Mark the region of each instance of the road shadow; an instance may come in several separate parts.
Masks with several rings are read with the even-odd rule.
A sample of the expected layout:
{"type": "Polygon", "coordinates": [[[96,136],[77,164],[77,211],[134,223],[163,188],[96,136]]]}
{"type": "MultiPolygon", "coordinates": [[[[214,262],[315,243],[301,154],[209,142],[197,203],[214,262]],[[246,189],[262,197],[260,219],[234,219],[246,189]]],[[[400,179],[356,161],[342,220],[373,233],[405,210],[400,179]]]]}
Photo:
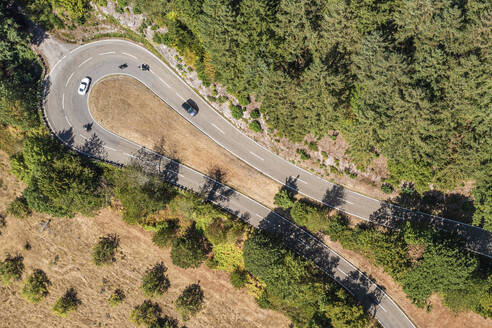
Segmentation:
{"type": "Polygon", "coordinates": [[[58,132],[57,136],[68,146],[71,147],[73,146],[74,140],[73,128],[71,127],[68,129],[63,130],[59,132],[58,132]]]}
{"type": "Polygon", "coordinates": [[[203,197],[209,201],[216,202],[227,202],[234,193],[234,190],[225,185],[227,173],[221,168],[216,165],[209,170],[208,175],[204,176],[204,182],[200,189],[199,194],[203,197]]]}
{"type": "Polygon", "coordinates": [[[344,203],[343,199],[345,194],[345,189],[343,186],[337,185],[333,185],[331,189],[326,190],[322,200],[323,204],[328,206],[331,207],[337,207],[343,204],[344,203]]]}
{"type": "Polygon", "coordinates": [[[142,147],[131,155],[134,155],[132,161],[139,165],[145,172],[152,174],[158,174],[161,170],[162,160],[163,160],[162,156],[144,147],[142,147]]]}
{"type": "Polygon", "coordinates": [[[84,153],[86,153],[103,160],[108,158],[108,154],[105,148],[104,147],[104,143],[94,132],[90,138],[85,140],[84,144],[81,146],[79,150],[84,153]]]}
{"type": "Polygon", "coordinates": [[[299,178],[299,174],[297,177],[294,177],[290,176],[286,178],[284,185],[281,189],[287,190],[291,196],[291,197],[295,197],[298,193],[298,186],[297,182],[299,178]]]}
{"type": "Polygon", "coordinates": [[[161,177],[166,181],[172,184],[177,185],[178,183],[179,175],[180,163],[174,160],[167,160],[167,164],[164,165],[164,167],[161,172],[161,177]]]}

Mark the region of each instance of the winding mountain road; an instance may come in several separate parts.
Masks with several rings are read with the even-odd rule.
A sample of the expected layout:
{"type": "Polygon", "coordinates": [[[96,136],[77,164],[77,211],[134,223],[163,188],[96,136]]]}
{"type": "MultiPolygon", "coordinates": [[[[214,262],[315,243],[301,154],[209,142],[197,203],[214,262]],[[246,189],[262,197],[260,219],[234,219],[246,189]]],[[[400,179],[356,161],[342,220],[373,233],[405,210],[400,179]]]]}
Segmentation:
{"type": "MultiPolygon", "coordinates": [[[[66,144],[85,154],[117,163],[126,164],[133,160],[139,160],[151,169],[161,172],[167,180],[178,185],[208,194],[209,199],[254,225],[263,229],[282,233],[286,242],[297,252],[312,260],[318,267],[336,280],[358,299],[380,322],[384,327],[415,327],[405,314],[391,299],[388,295],[349,262],[328,247],[314,236],[256,201],[188,167],[168,159],[105,129],[92,118],[88,104],[89,94],[84,96],[77,94],[77,89],[81,79],[86,76],[92,77],[92,86],[107,75],[126,74],[140,81],[197,128],[225,149],[271,178],[281,183],[289,182],[290,186],[306,196],[354,216],[389,226],[393,226],[405,219],[424,220],[441,228],[468,236],[479,236],[469,239],[468,247],[473,251],[492,257],[491,237],[480,229],[453,221],[414,212],[387,204],[328,182],[296,166],[274,154],[239,131],[199,96],[173,71],[150,52],[142,47],[124,40],[110,39],[97,41],[80,46],[67,46],[60,51],[57,63],[50,63],[51,69],[45,80],[46,90],[44,108],[45,118],[52,132],[66,144]],[[196,102],[200,110],[196,117],[189,117],[181,107],[182,102],[191,98],[196,102]],[[143,63],[150,64],[150,71],[142,71],[137,67],[143,63]],[[126,62],[129,66],[122,71],[117,66],[126,62]],[[91,125],[90,132],[85,128],[87,124],[91,125]]],[[[44,49],[40,46],[40,51],[52,51],[48,42],[44,49]]]]}

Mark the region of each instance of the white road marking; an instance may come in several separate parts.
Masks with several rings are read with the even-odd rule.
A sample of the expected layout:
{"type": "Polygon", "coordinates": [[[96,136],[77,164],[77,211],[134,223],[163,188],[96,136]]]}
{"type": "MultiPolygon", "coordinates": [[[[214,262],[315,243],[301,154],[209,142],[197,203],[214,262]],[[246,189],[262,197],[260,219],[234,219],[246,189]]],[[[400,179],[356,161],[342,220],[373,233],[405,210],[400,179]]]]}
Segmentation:
{"type": "Polygon", "coordinates": [[[114,151],[118,151],[117,150],[108,146],[104,145],[103,147],[114,151]]]}
{"type": "Polygon", "coordinates": [[[64,111],[64,94],[62,94],[62,108],[64,111]]]}
{"type": "Polygon", "coordinates": [[[81,68],[80,67],[92,59],[94,57],[91,57],[85,60],[85,61],[78,65],[80,66],[77,67],[81,68]]]}
{"type": "Polygon", "coordinates": [[[185,100],[180,94],[176,93],[176,94],[180,99],[184,101],[185,100]]]}
{"type": "Polygon", "coordinates": [[[339,199],[343,201],[344,202],[348,203],[349,204],[353,204],[351,205],[355,204],[341,197],[336,197],[339,199]]]}
{"type": "Polygon", "coordinates": [[[264,159],[258,155],[253,152],[250,151],[251,154],[263,161],[264,159]]]}
{"type": "Polygon", "coordinates": [[[293,176],[290,177],[297,181],[301,182],[305,184],[307,184],[307,182],[297,177],[293,176]]]}
{"type": "Polygon", "coordinates": [[[66,82],[66,85],[65,86],[67,87],[69,82],[73,76],[75,72],[72,72],[72,73],[68,78],[66,82]]]}
{"type": "Polygon", "coordinates": [[[213,123],[210,124],[213,126],[219,131],[223,134],[225,134],[225,132],[219,128],[213,123]]]}
{"type": "Polygon", "coordinates": [[[135,158],[137,157],[128,153],[124,152],[124,154],[133,158],[135,158]]]}
{"type": "Polygon", "coordinates": [[[99,55],[104,55],[113,54],[117,53],[114,51],[110,51],[112,52],[99,53],[99,55]]]}
{"type": "Polygon", "coordinates": [[[129,56],[135,59],[137,59],[137,57],[131,54],[124,52],[121,53],[128,56],[129,56]]]}
{"type": "Polygon", "coordinates": [[[178,176],[182,177],[183,179],[184,177],[184,175],[180,173],[178,173],[178,176]]]}
{"type": "Polygon", "coordinates": [[[169,88],[170,88],[169,84],[165,82],[162,78],[158,76],[158,79],[169,88]]]}
{"type": "Polygon", "coordinates": [[[344,272],[344,271],[339,268],[337,268],[337,270],[346,276],[348,275],[344,272]]]}
{"type": "Polygon", "coordinates": [[[69,126],[72,127],[72,125],[68,119],[67,115],[65,115],[65,118],[69,126]]]}
{"type": "Polygon", "coordinates": [[[263,216],[257,213],[256,212],[256,216],[258,216],[260,218],[265,218],[263,216]]]}
{"type": "Polygon", "coordinates": [[[379,307],[386,312],[388,311],[380,304],[378,304],[379,307]]]}
{"type": "Polygon", "coordinates": [[[88,140],[88,138],[83,135],[79,135],[86,140],[88,140]]]}

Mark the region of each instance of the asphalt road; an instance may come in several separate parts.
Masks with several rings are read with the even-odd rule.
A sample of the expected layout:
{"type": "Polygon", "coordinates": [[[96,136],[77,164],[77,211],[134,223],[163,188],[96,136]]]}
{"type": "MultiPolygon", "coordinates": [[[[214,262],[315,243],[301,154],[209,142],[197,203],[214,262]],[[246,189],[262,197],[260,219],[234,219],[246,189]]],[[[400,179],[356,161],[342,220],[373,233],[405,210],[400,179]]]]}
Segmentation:
{"type": "Polygon", "coordinates": [[[89,95],[81,96],[76,91],[81,79],[86,76],[91,77],[93,86],[99,80],[111,74],[126,74],[139,80],[197,128],[227,150],[271,178],[281,183],[289,182],[289,186],[306,196],[365,220],[375,221],[377,217],[387,217],[379,223],[391,227],[407,218],[424,220],[450,231],[458,231],[467,237],[474,233],[468,248],[488,256],[492,254],[490,234],[483,234],[483,230],[449,220],[413,212],[387,204],[328,182],[296,166],[274,154],[240,132],[202,99],[175,73],[146,49],[126,41],[113,39],[94,42],[67,51],[51,69],[46,79],[45,118],[52,131],[68,145],[86,154],[123,164],[135,159],[147,164],[149,169],[162,172],[167,180],[181,186],[206,193],[209,199],[246,220],[253,225],[268,230],[282,233],[286,242],[297,252],[309,258],[350,292],[386,327],[415,327],[398,306],[375,284],[349,262],[330,249],[314,236],[254,200],[211,179],[194,170],[152,152],[103,128],[91,116],[88,104],[89,95]],[[186,99],[193,99],[199,107],[199,114],[191,119],[180,106],[186,99]],[[150,71],[142,71],[137,67],[143,63],[150,64],[150,71]],[[121,70],[117,66],[123,63],[128,63],[127,69],[121,70]],[[89,132],[84,126],[88,124],[92,126],[89,132]]]}

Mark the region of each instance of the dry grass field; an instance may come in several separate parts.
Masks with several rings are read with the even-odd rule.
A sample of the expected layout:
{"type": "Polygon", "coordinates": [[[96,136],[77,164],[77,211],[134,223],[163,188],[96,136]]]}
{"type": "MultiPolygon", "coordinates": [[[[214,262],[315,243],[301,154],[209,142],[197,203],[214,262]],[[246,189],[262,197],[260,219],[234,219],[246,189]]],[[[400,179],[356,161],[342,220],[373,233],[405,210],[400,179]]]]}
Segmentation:
{"type": "Polygon", "coordinates": [[[220,168],[225,174],[225,183],[261,202],[266,206],[273,207],[273,197],[281,185],[272,180],[229,153],[189,123],[135,79],[125,76],[113,76],[100,81],[93,87],[90,97],[90,110],[95,120],[111,131],[126,138],[159,152],[178,159],[183,163],[203,173],[209,174],[216,168],[220,168]]]}
{"type": "MultiPolygon", "coordinates": [[[[219,271],[214,271],[203,265],[197,269],[180,269],[172,264],[168,250],[163,250],[155,246],[151,240],[151,233],[138,227],[125,224],[118,213],[106,207],[95,217],[76,216],[72,219],[52,219],[47,230],[41,231],[41,224],[47,220],[47,216],[37,214],[22,220],[6,216],[6,226],[0,229],[0,259],[3,260],[8,253],[14,255],[19,254],[24,257],[25,270],[23,279],[35,269],[43,269],[51,282],[48,298],[36,305],[30,304],[21,297],[22,280],[7,286],[0,284],[0,327],[13,327],[17,328],[30,327],[44,328],[65,327],[136,327],[129,320],[129,314],[134,306],[142,303],[145,298],[140,288],[141,276],[147,268],[162,260],[168,268],[167,273],[171,283],[169,291],[161,297],[153,299],[163,308],[163,314],[178,318],[173,302],[188,284],[199,282],[204,291],[205,299],[204,308],[197,316],[186,323],[187,328],[199,327],[216,328],[216,327],[275,328],[288,327],[290,321],[278,312],[260,309],[252,296],[244,290],[238,291],[232,287],[227,274],[219,271]],[[91,250],[99,237],[110,233],[116,233],[120,238],[120,247],[114,264],[107,266],[97,267],[92,263],[91,250]],[[82,303],[77,310],[64,319],[55,316],[51,311],[52,304],[70,287],[75,288],[82,303]],[[127,298],[118,307],[110,308],[106,300],[115,288],[122,288],[127,298]],[[30,244],[31,250],[25,249],[26,242],[30,244]]],[[[8,171],[8,160],[5,153],[0,152],[0,213],[5,213],[5,207],[25,188],[8,171]]]]}

